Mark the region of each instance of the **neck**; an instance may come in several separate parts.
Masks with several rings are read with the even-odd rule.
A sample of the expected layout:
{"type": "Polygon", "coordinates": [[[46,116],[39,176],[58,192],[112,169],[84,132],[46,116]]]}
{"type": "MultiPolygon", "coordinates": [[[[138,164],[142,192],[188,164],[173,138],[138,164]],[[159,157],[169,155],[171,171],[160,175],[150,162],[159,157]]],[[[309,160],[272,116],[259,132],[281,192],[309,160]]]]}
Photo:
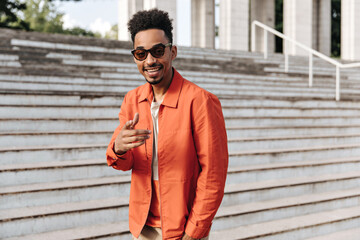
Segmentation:
{"type": "Polygon", "coordinates": [[[154,98],[155,102],[161,102],[163,99],[168,89],[169,88],[173,78],[174,72],[173,68],[172,71],[171,75],[169,79],[162,79],[164,80],[159,83],[160,84],[152,85],[153,95],[154,93],[154,98]]]}

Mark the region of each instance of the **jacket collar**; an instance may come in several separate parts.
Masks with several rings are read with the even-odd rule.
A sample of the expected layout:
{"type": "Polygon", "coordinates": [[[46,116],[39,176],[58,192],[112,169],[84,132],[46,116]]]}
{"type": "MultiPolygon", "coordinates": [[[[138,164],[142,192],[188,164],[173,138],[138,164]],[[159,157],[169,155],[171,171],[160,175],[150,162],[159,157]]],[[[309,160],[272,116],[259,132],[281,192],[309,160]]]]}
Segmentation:
{"type": "MultiPolygon", "coordinates": [[[[174,73],[172,81],[165,95],[162,105],[174,108],[176,108],[180,95],[180,94],[184,80],[182,76],[179,74],[175,68],[173,68],[174,73]]],[[[144,100],[152,101],[153,97],[153,93],[152,89],[151,84],[147,83],[144,86],[143,90],[139,98],[139,102],[146,101],[144,100]]]]}

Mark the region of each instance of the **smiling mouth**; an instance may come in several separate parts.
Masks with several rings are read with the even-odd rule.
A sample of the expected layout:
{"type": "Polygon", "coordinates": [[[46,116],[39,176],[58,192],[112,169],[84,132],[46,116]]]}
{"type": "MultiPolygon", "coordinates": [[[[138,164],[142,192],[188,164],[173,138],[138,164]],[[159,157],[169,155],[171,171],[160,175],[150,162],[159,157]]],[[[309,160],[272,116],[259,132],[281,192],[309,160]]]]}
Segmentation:
{"type": "Polygon", "coordinates": [[[160,70],[162,67],[160,66],[157,67],[145,68],[145,72],[146,71],[150,73],[156,72],[160,70]]]}
{"type": "Polygon", "coordinates": [[[156,68],[144,69],[150,73],[156,72],[160,70],[161,68],[162,67],[158,67],[156,68]]]}
{"type": "Polygon", "coordinates": [[[144,70],[150,73],[153,73],[161,70],[162,69],[162,65],[158,64],[153,64],[155,65],[149,66],[144,68],[144,70]]]}

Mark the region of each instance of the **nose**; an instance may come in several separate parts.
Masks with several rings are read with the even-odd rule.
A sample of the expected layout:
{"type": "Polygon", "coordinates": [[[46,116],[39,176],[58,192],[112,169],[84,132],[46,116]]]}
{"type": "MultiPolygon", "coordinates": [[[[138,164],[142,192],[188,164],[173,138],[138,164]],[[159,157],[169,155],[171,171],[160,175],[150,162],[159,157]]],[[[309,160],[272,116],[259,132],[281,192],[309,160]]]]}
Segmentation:
{"type": "Polygon", "coordinates": [[[149,65],[150,66],[156,62],[156,58],[151,55],[151,53],[148,53],[148,55],[146,59],[145,60],[148,66],[149,65]]]}

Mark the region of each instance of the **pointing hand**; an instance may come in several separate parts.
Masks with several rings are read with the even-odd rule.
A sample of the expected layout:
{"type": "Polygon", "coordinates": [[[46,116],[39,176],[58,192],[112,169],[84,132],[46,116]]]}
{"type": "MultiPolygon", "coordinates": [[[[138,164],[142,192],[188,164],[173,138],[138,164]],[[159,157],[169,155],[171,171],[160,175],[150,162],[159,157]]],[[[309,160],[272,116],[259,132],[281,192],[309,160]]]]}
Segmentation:
{"type": "Polygon", "coordinates": [[[120,155],[125,153],[129,150],[140,146],[144,144],[146,139],[147,139],[151,136],[148,135],[152,132],[151,131],[143,129],[134,129],[139,120],[139,113],[135,113],[134,118],[135,119],[127,121],[119,133],[115,140],[115,142],[114,149],[116,153],[120,155]]]}

